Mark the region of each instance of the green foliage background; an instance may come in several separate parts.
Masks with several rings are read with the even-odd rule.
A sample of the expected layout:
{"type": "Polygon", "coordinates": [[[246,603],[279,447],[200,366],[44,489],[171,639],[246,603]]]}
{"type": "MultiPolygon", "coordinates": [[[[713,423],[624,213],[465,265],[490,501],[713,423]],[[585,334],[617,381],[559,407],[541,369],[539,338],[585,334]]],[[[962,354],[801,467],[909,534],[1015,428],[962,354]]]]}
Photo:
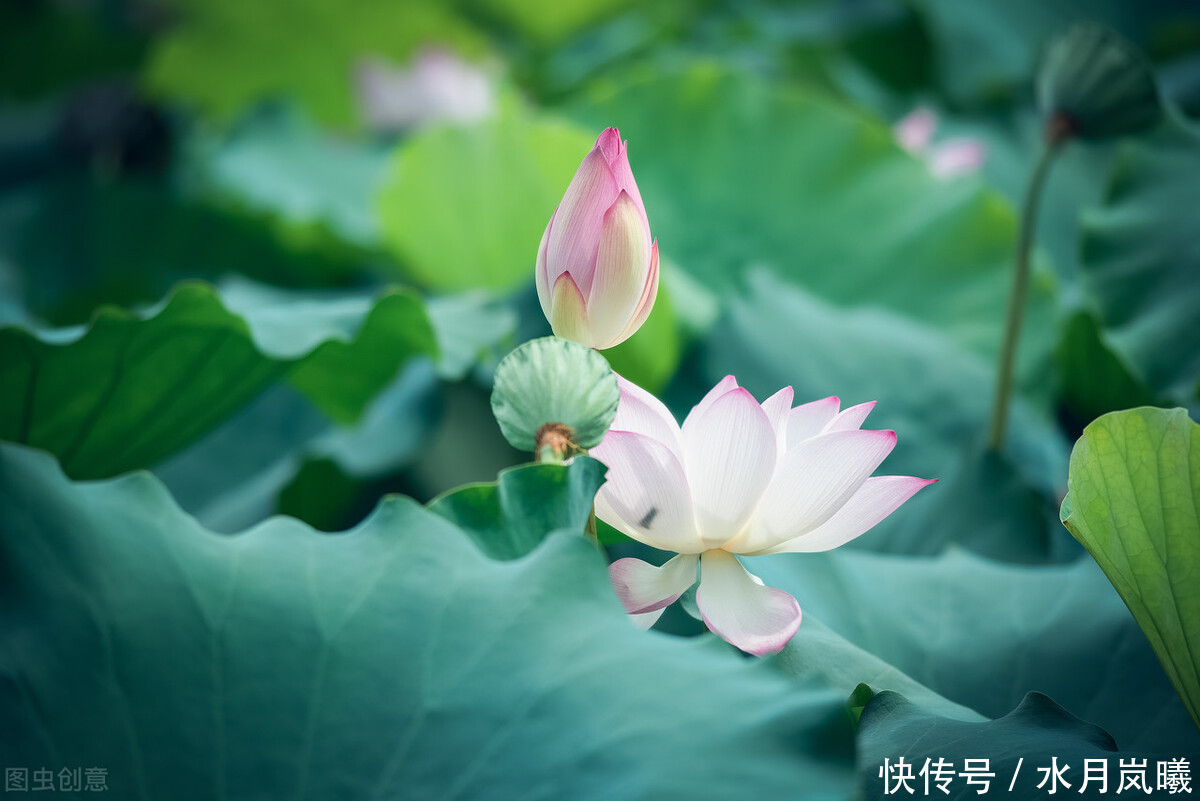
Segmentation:
{"type": "MultiPolygon", "coordinates": [[[[883,759],[990,758],[1004,787],[1015,766],[1103,757],[1200,759],[1195,723],[1200,461],[1193,453],[1200,393],[1200,139],[1200,15],[1187,3],[805,0],[335,2],[331,0],[132,0],[75,4],[30,0],[0,7],[0,763],[13,768],[104,766],[113,798],[877,798],[883,759]],[[881,470],[942,479],[864,537],[836,553],[763,557],[754,572],[799,599],[806,620],[783,654],[745,660],[677,607],[648,635],[629,626],[608,583],[604,559],[580,537],[603,465],[532,466],[502,438],[488,403],[495,363],[519,343],[547,334],[531,270],[542,230],[595,135],[608,124],[620,127],[663,259],[663,288],[648,324],[605,358],[623,375],[659,394],[680,417],[727,373],[761,398],[790,383],[799,399],[878,400],[870,425],[897,430],[900,444],[881,470]],[[1053,168],[1041,218],[1009,437],[1000,454],[983,448],[1022,191],[1041,136],[1029,88],[1041,42],[1079,18],[1109,23],[1150,56],[1169,112],[1164,124],[1138,139],[1069,147],[1053,168]],[[365,58],[404,67],[433,49],[483,69],[493,102],[482,118],[379,128],[357,91],[365,58]],[[988,152],[980,171],[948,179],[896,144],[891,124],[923,104],[939,111],[938,141],[972,137],[988,152]]],[[[602,530],[609,556],[655,554],[602,530]]],[[[1033,797],[1033,768],[1015,797],[1033,797]]]]}

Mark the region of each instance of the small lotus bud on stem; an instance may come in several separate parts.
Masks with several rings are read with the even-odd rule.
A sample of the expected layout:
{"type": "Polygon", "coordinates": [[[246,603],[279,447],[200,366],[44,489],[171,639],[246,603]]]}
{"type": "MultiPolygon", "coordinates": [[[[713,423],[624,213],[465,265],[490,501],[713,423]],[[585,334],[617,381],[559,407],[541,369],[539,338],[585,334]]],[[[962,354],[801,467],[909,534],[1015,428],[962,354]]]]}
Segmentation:
{"type": "Polygon", "coordinates": [[[561,423],[554,422],[542,425],[535,434],[535,457],[538,462],[550,462],[561,463],[570,456],[583,451],[574,443],[574,432],[571,427],[561,423]]]}
{"type": "Polygon", "coordinates": [[[1087,141],[1102,141],[1147,131],[1157,125],[1164,115],[1151,64],[1135,47],[1114,31],[1095,23],[1082,23],[1073,26],[1054,38],[1044,50],[1037,72],[1036,85],[1037,104],[1046,122],[1046,140],[1049,145],[1069,138],[1087,141]]]}

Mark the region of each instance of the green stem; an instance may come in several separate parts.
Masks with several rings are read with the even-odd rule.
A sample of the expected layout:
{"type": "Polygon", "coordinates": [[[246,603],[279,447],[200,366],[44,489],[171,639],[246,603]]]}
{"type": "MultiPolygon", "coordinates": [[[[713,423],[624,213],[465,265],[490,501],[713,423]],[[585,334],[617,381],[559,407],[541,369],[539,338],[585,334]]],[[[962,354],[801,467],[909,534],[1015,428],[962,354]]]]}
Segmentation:
{"type": "Polygon", "coordinates": [[[1025,194],[1021,215],[1012,284],[1007,312],[1005,334],[999,362],[988,437],[988,450],[999,451],[1004,442],[1017,350],[1025,308],[1030,275],[1030,259],[1036,225],[1038,208],[1044,184],[1052,162],[1068,137],[1049,132],[1025,194]]]}
{"type": "Polygon", "coordinates": [[[595,506],[593,502],[585,529],[585,535],[590,541],[599,546],[597,527],[597,521],[595,513],[595,506]]]}
{"type": "MultiPolygon", "coordinates": [[[[570,429],[556,423],[542,426],[535,436],[535,461],[539,463],[563,464],[568,456],[568,450],[580,455],[586,455],[587,451],[574,444],[570,438],[570,429]]],[[[600,548],[594,502],[593,501],[585,527],[585,537],[600,548]]]]}

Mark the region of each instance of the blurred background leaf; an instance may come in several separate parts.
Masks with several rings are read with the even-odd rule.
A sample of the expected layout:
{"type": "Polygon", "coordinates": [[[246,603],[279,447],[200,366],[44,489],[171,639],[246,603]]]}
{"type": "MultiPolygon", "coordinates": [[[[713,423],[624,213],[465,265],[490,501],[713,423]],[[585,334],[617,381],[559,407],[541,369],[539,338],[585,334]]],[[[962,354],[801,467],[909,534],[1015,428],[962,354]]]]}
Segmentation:
{"type": "Polygon", "coordinates": [[[379,212],[383,221],[385,242],[400,258],[408,276],[433,289],[454,290],[479,287],[510,290],[531,280],[539,240],[567,185],[595,140],[584,130],[557,120],[535,118],[513,105],[497,118],[469,128],[439,127],[408,139],[396,153],[380,196],[379,212]]]}
{"type": "MultiPolygon", "coordinates": [[[[594,127],[619,119],[630,143],[630,156],[662,253],[713,290],[724,293],[739,286],[748,266],[760,265],[834,303],[846,305],[871,302],[950,332],[969,349],[989,356],[998,350],[1003,306],[995,300],[1005,294],[1016,222],[1008,204],[973,180],[941,182],[923,164],[900,151],[886,125],[850,107],[810,92],[771,86],[755,77],[710,65],[697,65],[678,74],[655,75],[594,89],[577,113],[594,127]]],[[[1047,286],[1036,292],[1028,319],[1025,366],[1035,359],[1047,320],[1047,286]]]]}
{"type": "Polygon", "coordinates": [[[1082,248],[1084,287],[1098,309],[1104,339],[1153,393],[1191,404],[1200,399],[1200,327],[1195,322],[1200,303],[1200,231],[1194,223],[1193,209],[1200,207],[1200,186],[1195,179],[1200,167],[1200,136],[1176,123],[1148,142],[1129,145],[1117,165],[1104,204],[1085,215],[1082,248]]]}
{"type": "Polygon", "coordinates": [[[427,41],[439,42],[470,55],[481,55],[485,47],[482,36],[445,4],[420,0],[369,0],[348,5],[329,0],[299,0],[292,2],[241,3],[236,0],[176,0],[168,6],[178,18],[168,32],[155,42],[143,75],[151,93],[194,107],[219,122],[228,122],[260,100],[281,98],[299,103],[319,121],[345,128],[360,122],[353,92],[354,69],[360,59],[374,54],[402,61],[427,41]]]}
{"type": "Polygon", "coordinates": [[[830,305],[762,271],[749,277],[750,291],[732,301],[727,316],[718,322],[701,350],[702,379],[686,387],[691,403],[725,374],[734,374],[756,397],[765,398],[783,386],[793,385],[798,404],[837,392],[844,406],[878,400],[867,425],[898,431],[898,445],[881,468],[883,472],[943,479],[948,485],[936,487],[905,504],[905,515],[889,517],[853,545],[908,553],[935,554],[951,543],[966,544],[998,558],[1039,561],[1049,557],[1051,535],[1068,540],[1056,522],[1055,494],[1065,475],[1067,445],[1048,419],[1027,402],[1018,398],[1014,412],[1020,424],[1012,427],[1007,445],[1014,462],[982,453],[993,373],[990,364],[925,324],[873,307],[846,309],[830,305]],[[985,513],[978,508],[982,498],[1005,498],[985,513]]]}
{"type": "Polygon", "coordinates": [[[878,690],[896,689],[929,712],[962,720],[1002,717],[1020,704],[1028,691],[1037,688],[1073,713],[1111,733],[1122,750],[1200,752],[1200,737],[1140,629],[1097,565],[1088,558],[1063,566],[1012,566],[957,552],[932,559],[843,550],[751,560],[747,566],[768,585],[793,593],[807,618],[779,659],[779,669],[803,677],[821,675],[848,696],[860,680],[878,690]],[[923,697],[891,676],[872,676],[872,666],[882,662],[925,689],[923,697]],[[825,629],[860,650],[841,649],[840,658],[829,658],[825,629]],[[929,691],[960,707],[935,702],[929,691]]]}
{"type": "Polygon", "coordinates": [[[195,283],[181,285],[156,312],[143,318],[113,307],[103,307],[88,329],[30,332],[14,327],[0,329],[1,367],[7,391],[0,438],[46,448],[58,456],[68,473],[80,478],[108,477],[133,468],[150,466],[201,436],[285,374],[335,419],[353,420],[410,356],[437,353],[434,335],[419,298],[399,291],[384,295],[375,303],[260,305],[242,302],[249,319],[227,309],[211,286],[195,283]]]}

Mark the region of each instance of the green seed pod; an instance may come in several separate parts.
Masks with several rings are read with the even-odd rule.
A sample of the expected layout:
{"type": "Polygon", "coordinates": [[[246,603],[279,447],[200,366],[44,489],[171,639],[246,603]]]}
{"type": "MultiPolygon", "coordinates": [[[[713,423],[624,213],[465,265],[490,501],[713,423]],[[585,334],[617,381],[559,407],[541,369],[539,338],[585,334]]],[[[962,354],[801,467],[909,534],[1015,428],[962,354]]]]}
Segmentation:
{"type": "Polygon", "coordinates": [[[571,443],[582,449],[593,448],[601,442],[616,414],[620,393],[616,377],[604,357],[590,348],[559,337],[545,337],[524,343],[505,357],[497,367],[491,401],[493,412],[505,438],[517,449],[532,452],[537,447],[536,438],[538,431],[548,424],[558,423],[571,429],[571,443]]]}
{"type": "Polygon", "coordinates": [[[1046,121],[1048,136],[1100,140],[1146,131],[1158,123],[1162,116],[1162,107],[1156,86],[1152,67],[1136,48],[1109,28],[1093,23],[1084,23],[1072,27],[1051,41],[1046,49],[1037,74],[1037,97],[1039,108],[1046,121]]]}

